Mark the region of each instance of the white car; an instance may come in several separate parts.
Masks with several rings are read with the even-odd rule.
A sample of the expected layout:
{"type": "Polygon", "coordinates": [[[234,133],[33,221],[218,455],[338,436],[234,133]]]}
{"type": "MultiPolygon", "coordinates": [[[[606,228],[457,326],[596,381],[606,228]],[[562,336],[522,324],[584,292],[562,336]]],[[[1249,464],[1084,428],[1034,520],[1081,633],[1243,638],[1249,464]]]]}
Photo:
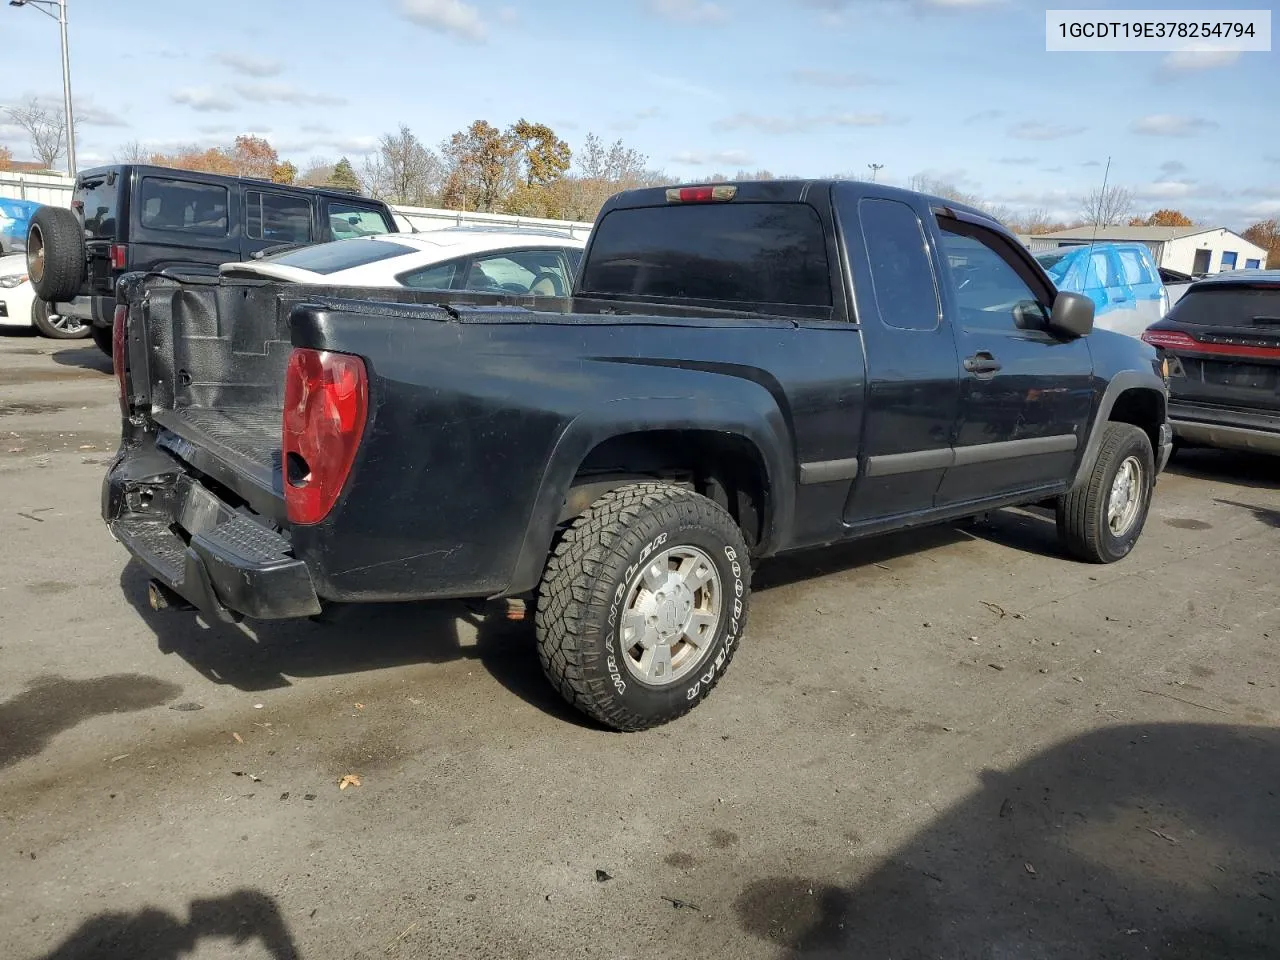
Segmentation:
{"type": "Polygon", "coordinates": [[[254,277],[304,283],[345,286],[386,287],[559,297],[568,296],[586,243],[568,233],[476,227],[457,227],[411,234],[390,234],[340,240],[293,249],[255,261],[222,264],[220,271],[225,276],[254,277]]]}
{"type": "Polygon", "coordinates": [[[0,257],[0,327],[15,328],[29,328],[34,326],[40,334],[56,339],[79,339],[89,335],[91,329],[76,318],[62,317],[50,312],[47,304],[36,296],[27,273],[26,255],[21,253],[0,257]]]}

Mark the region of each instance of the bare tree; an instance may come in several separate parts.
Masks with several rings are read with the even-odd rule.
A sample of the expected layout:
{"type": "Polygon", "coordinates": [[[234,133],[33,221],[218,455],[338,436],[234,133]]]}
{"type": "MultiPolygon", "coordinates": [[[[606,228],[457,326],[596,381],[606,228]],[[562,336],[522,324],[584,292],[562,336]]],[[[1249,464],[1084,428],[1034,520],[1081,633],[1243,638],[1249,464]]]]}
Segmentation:
{"type": "Polygon", "coordinates": [[[1115,225],[1124,221],[1130,214],[1134,206],[1134,195],[1132,190],[1117,185],[1093,190],[1081,200],[1080,215],[1086,225],[1104,227],[1115,225]]]}
{"type": "Polygon", "coordinates": [[[364,185],[371,196],[391,202],[414,205],[427,205],[438,201],[444,178],[444,167],[439,157],[420,142],[407,125],[401,124],[397,133],[383,135],[380,139],[379,152],[365,164],[363,175],[364,185]]]}
{"type": "Polygon", "coordinates": [[[113,162],[119,163],[142,164],[150,162],[154,155],[154,151],[148,150],[139,141],[134,140],[120,146],[113,155],[113,162]]]}
{"type": "Polygon", "coordinates": [[[45,168],[52,169],[60,157],[64,155],[67,146],[65,114],[61,107],[49,107],[33,97],[26,103],[8,107],[6,111],[13,123],[27,133],[32,152],[45,168]]]}

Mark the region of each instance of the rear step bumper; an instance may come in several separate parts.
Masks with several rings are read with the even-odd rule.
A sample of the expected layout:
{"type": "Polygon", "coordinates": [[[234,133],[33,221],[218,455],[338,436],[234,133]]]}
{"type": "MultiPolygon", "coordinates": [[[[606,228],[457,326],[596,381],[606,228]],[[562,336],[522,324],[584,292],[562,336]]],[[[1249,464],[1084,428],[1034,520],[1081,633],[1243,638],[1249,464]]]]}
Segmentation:
{"type": "Polygon", "coordinates": [[[234,511],[204,487],[183,473],[177,462],[153,451],[134,459],[128,453],[112,467],[103,483],[102,514],[111,532],[147,570],[151,576],[218,622],[233,622],[243,616],[258,619],[282,619],[318,615],[322,609],[306,564],[291,555],[289,540],[251,517],[234,511]]]}
{"type": "Polygon", "coordinates": [[[1203,405],[1171,402],[1169,406],[1169,415],[1176,437],[1188,443],[1228,449],[1280,454],[1280,418],[1267,413],[1217,408],[1203,405]]]}

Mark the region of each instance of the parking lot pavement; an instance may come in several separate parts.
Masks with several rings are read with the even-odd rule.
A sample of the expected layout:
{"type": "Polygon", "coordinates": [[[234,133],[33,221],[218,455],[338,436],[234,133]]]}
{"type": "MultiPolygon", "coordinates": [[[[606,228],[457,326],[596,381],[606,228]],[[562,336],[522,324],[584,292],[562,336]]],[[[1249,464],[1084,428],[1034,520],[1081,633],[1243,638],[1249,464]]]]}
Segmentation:
{"type": "Polygon", "coordinates": [[[1280,655],[1280,468],[1275,461],[1206,451],[1183,454],[1161,481],[1143,540],[1126,562],[1100,568],[1060,558],[1051,522],[1033,510],[786,559],[762,568],[747,638],[724,682],[688,719],[642,735],[601,732],[568,711],[542,679],[527,631],[451,607],[386,608],[333,624],[258,625],[251,634],[202,628],[191,615],[147,610],[144,578],[98,520],[99,483],[117,433],[114,381],[95,348],[10,336],[0,340],[0,924],[6,958],[631,957],[1272,957],[1280,955],[1280,655]]]}

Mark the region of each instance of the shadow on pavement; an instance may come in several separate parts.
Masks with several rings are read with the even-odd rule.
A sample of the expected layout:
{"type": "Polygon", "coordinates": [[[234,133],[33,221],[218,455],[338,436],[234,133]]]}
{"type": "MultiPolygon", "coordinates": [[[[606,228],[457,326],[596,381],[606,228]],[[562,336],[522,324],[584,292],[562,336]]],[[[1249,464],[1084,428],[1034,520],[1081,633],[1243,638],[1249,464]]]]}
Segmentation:
{"type": "Polygon", "coordinates": [[[75,367],[97,371],[108,375],[113,373],[112,359],[90,342],[90,346],[70,348],[59,350],[51,354],[52,360],[59,365],[75,367]]]}
{"type": "Polygon", "coordinates": [[[190,611],[152,611],[147,596],[148,574],[132,560],[121,573],[121,591],[156,636],[161,652],[177,654],[210,681],[250,692],[291,686],[289,677],[334,676],[398,666],[476,659],[505,688],[540,710],[576,725],[590,726],[589,720],[566,704],[545,678],[538,661],[532,621],[511,622],[499,616],[478,612],[461,603],[355,604],[332,621],[252,622],[253,636],[226,624],[204,628],[190,611]],[[475,644],[463,644],[459,624],[468,623],[476,632],[475,644]]]}
{"type": "MultiPolygon", "coordinates": [[[[219,945],[216,956],[231,957],[240,952],[233,949],[251,943],[261,946],[273,960],[299,960],[300,954],[274,900],[265,894],[252,890],[240,890],[222,897],[193,900],[189,906],[189,916],[185,920],[157,908],[146,908],[134,913],[103,913],[86,920],[69,938],[38,960],[179,960],[198,948],[204,940],[230,941],[219,945]]],[[[253,949],[252,956],[260,956],[260,949],[253,949]]]]}
{"type": "Polygon", "coordinates": [[[1280,489],[1280,457],[1260,454],[1202,448],[1186,448],[1178,451],[1166,468],[1167,473],[1191,478],[1220,481],[1243,487],[1270,489],[1280,489]]]}
{"type": "Polygon", "coordinates": [[[96,716],[122,712],[136,712],[161,705],[182,693],[181,686],[154,678],[135,674],[117,674],[84,680],[75,680],[59,677],[42,677],[32,682],[24,692],[0,704],[0,768],[40,754],[56,735],[96,716]]]}
{"type": "Polygon", "coordinates": [[[1226,499],[1216,499],[1215,502],[1226,505],[1242,508],[1252,513],[1255,519],[1268,526],[1275,528],[1280,528],[1280,510],[1249,503],[1226,499]]]}
{"type": "Polygon", "coordinates": [[[1146,958],[1150,960],[1263,960],[1280,956],[1280,731],[1265,727],[1159,724],[1110,728],[1071,740],[1029,759],[1006,773],[984,771],[979,789],[857,883],[845,887],[794,875],[756,879],[738,895],[733,908],[742,929],[785,948],[785,957],[1065,960],[1069,958],[1146,958]]]}
{"type": "Polygon", "coordinates": [[[970,538],[955,525],[928,526],[910,531],[881,535],[837,545],[791,553],[763,561],[752,577],[752,592],[759,592],[830,574],[878,564],[887,565],[896,561],[895,568],[905,569],[914,563],[916,554],[963,541],[970,538]]]}

